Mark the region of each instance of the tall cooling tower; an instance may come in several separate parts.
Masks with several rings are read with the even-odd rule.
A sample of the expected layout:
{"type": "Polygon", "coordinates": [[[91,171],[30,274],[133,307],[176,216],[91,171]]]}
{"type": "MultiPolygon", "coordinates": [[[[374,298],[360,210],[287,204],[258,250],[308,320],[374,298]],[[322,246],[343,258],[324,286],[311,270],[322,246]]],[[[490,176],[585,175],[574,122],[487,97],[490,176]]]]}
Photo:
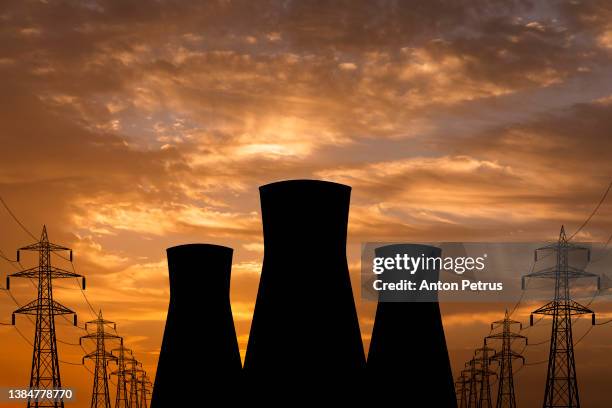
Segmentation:
{"type": "Polygon", "coordinates": [[[235,380],[241,373],[241,362],[229,297],[231,267],[233,250],[227,247],[205,244],[190,244],[167,248],[170,285],[170,302],[151,403],[151,408],[168,408],[195,400],[216,400],[227,396],[221,392],[229,385],[234,386],[235,380]]]}
{"type": "Polygon", "coordinates": [[[365,368],[365,359],[346,258],[346,238],[351,187],[337,183],[309,180],[292,180],[263,185],[260,189],[264,242],[265,246],[263,266],[245,360],[245,372],[272,373],[289,378],[294,375],[313,374],[310,380],[315,381],[318,376],[336,372],[365,368]]]}
{"type": "MultiPolygon", "coordinates": [[[[436,291],[397,291],[380,293],[371,340],[367,363],[369,379],[376,390],[387,390],[391,392],[377,392],[376,397],[380,403],[405,403],[407,396],[421,396],[432,407],[456,407],[456,399],[452,374],[436,291]],[[393,392],[398,386],[401,392],[393,392]]],[[[375,250],[375,257],[394,258],[398,255],[413,257],[441,257],[441,249],[425,245],[399,244],[380,247],[375,250]]],[[[424,270],[420,268],[415,272],[411,279],[419,283],[423,280],[430,282],[438,282],[439,269],[424,270]]],[[[383,281],[396,282],[405,277],[395,269],[385,269],[380,276],[383,281]]]]}

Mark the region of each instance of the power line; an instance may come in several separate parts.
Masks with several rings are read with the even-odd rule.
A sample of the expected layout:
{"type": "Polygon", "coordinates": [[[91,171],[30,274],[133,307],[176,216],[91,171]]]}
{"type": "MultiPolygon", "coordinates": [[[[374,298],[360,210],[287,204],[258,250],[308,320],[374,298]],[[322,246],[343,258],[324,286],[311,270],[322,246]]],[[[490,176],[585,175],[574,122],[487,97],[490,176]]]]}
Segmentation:
{"type": "Polygon", "coordinates": [[[12,211],[6,203],[4,199],[0,196],[0,201],[6,210],[17,224],[32,238],[37,241],[37,237],[28,230],[21,222],[12,211]]]}
{"type": "Polygon", "coordinates": [[[566,240],[571,241],[573,237],[581,231],[590,221],[597,212],[605,200],[608,194],[612,188],[612,181],[611,181],[606,190],[604,194],[596,206],[591,213],[578,229],[566,240]]]}
{"type": "MultiPolygon", "coordinates": [[[[6,210],[13,219],[21,228],[25,232],[34,239],[38,238],[24,225],[10,208],[7,204],[5,200],[0,196],[0,201],[6,210]]],[[[95,309],[89,300],[84,292],[82,287],[79,286],[82,295],[93,317],[96,317],[95,309]]],[[[76,269],[72,260],[58,253],[53,253],[56,255],[65,260],[69,261],[73,272],[73,273],[77,274],[76,269]]],[[[2,254],[2,258],[3,258],[12,263],[19,263],[21,267],[20,261],[14,261],[10,259],[2,254]]],[[[77,285],[79,283],[77,278],[77,285]]]]}
{"type": "MultiPolygon", "coordinates": [[[[0,202],[15,222],[20,226],[23,231],[31,237],[36,240],[37,238],[17,217],[0,195],[0,202]]],[[[75,280],[83,298],[87,305],[90,312],[94,317],[96,316],[95,309],[85,293],[77,278],[75,280]]],[[[0,250],[0,258],[2,258],[9,262],[14,269],[19,270],[19,268],[24,269],[19,260],[13,260],[9,258],[0,250]],[[19,264],[18,268],[15,264],[19,264]]],[[[65,260],[70,262],[71,267],[73,274],[77,275],[76,268],[72,260],[56,252],[51,252],[54,254],[65,260]]],[[[94,373],[84,364],[73,363],[57,359],[59,362],[64,364],[77,365],[84,367],[90,374],[94,375],[94,373]]],[[[16,329],[19,334],[29,345],[33,347],[33,343],[21,332],[17,326],[11,325],[16,329]]],[[[21,305],[10,291],[7,288],[6,291],[17,306],[21,309],[21,305]]],[[[76,345],[76,343],[70,343],[57,339],[58,342],[68,345],[76,345]]],[[[82,344],[78,344],[84,353],[88,355],[87,351],[82,344]]],[[[30,282],[35,288],[37,287],[32,278],[29,278],[30,282]]],[[[87,331],[86,327],[74,325],[82,330],[87,331]]],[[[113,327],[114,332],[118,337],[117,327],[113,327]]],[[[33,325],[34,323],[28,314],[27,318],[33,325]]],[[[64,314],[60,315],[65,319],[69,321],[64,314]]],[[[64,289],[71,289],[71,288],[55,286],[64,289]]],[[[111,384],[115,385],[113,381],[110,379],[111,384]]],[[[4,323],[0,323],[0,325],[5,325],[4,323]]]]}

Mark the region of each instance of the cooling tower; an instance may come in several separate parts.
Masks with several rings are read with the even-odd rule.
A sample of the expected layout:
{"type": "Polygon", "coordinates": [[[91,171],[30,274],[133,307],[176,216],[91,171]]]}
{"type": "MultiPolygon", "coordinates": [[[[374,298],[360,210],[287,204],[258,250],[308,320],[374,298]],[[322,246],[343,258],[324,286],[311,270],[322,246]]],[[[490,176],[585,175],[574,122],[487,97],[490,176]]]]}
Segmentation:
{"type": "Polygon", "coordinates": [[[245,372],[265,372],[288,377],[309,374],[318,376],[336,372],[365,368],[365,359],[346,258],[346,238],[351,187],[345,185],[313,180],[292,180],[263,185],[260,190],[264,243],[263,266],[245,360],[245,372]]]}
{"type": "MultiPolygon", "coordinates": [[[[413,292],[409,291],[396,291],[398,292],[381,294],[377,306],[367,363],[369,380],[377,390],[392,390],[398,387],[402,389],[401,393],[376,393],[376,398],[382,403],[402,403],[411,402],[413,398],[426,400],[429,407],[456,407],[456,400],[453,379],[436,291],[413,292]]],[[[396,257],[396,255],[414,257],[441,257],[441,249],[425,245],[398,244],[381,247],[375,250],[375,257],[396,257]]],[[[438,282],[439,270],[435,269],[423,270],[417,269],[411,280],[419,283],[423,280],[430,282],[438,282]]],[[[383,281],[396,282],[406,276],[394,269],[384,271],[380,276],[383,281]]]]}
{"type": "Polygon", "coordinates": [[[241,360],[232,315],[229,296],[231,267],[233,250],[227,247],[205,244],[189,244],[167,248],[170,286],[170,298],[167,318],[151,403],[151,408],[166,408],[176,406],[188,400],[215,400],[228,396],[221,394],[228,384],[234,385],[236,377],[241,374],[241,360]]]}

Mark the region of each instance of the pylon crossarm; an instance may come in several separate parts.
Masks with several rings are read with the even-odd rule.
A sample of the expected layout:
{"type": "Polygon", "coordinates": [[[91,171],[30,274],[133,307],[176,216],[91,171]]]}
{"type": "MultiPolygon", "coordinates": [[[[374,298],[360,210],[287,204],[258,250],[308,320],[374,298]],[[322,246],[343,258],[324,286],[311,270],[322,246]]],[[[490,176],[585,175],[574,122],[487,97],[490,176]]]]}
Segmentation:
{"type": "Polygon", "coordinates": [[[580,269],[574,267],[568,266],[568,277],[573,279],[578,278],[599,278],[599,275],[597,274],[580,269]]]}
{"type": "Polygon", "coordinates": [[[75,312],[56,301],[53,301],[53,313],[54,315],[58,315],[75,314],[75,312]]]}
{"type": "Polygon", "coordinates": [[[556,312],[556,310],[562,310],[566,309],[570,315],[590,314],[594,313],[592,310],[572,300],[570,300],[566,305],[557,301],[553,301],[546,304],[532,312],[533,314],[548,315],[554,315],[556,312]]]}
{"type": "Polygon", "coordinates": [[[511,325],[517,324],[521,324],[521,322],[514,320],[509,319],[507,320],[503,319],[501,320],[495,321],[491,324],[496,326],[493,328],[496,328],[502,326],[506,323],[510,324],[511,325]]]}
{"type": "Polygon", "coordinates": [[[582,305],[575,301],[571,300],[569,303],[568,307],[572,315],[589,314],[590,314],[594,313],[594,311],[582,305]]]}
{"type": "Polygon", "coordinates": [[[18,249],[20,251],[33,251],[48,250],[53,252],[66,251],[71,251],[71,249],[63,246],[51,243],[47,241],[40,241],[29,245],[25,246],[18,249]]]}
{"type": "Polygon", "coordinates": [[[556,267],[552,267],[546,268],[541,270],[524,275],[523,274],[523,278],[546,278],[555,279],[557,275],[556,267]]]}
{"type": "Polygon", "coordinates": [[[527,338],[526,336],[511,332],[509,332],[505,334],[503,333],[498,333],[487,336],[486,338],[491,339],[503,339],[508,337],[513,338],[527,338]]]}
{"type": "Polygon", "coordinates": [[[559,242],[555,242],[548,245],[538,248],[535,249],[535,251],[555,251],[561,249],[569,251],[580,250],[590,251],[590,248],[581,245],[569,243],[565,242],[560,245],[559,246],[559,242]]]}
{"type": "Polygon", "coordinates": [[[52,279],[59,278],[76,278],[83,277],[82,275],[72,272],[53,266],[51,266],[51,277],[52,279]]]}
{"type": "Polygon", "coordinates": [[[96,320],[87,321],[86,324],[97,324],[110,325],[114,325],[115,323],[115,322],[103,319],[94,319],[96,320]]]}
{"type": "MultiPolygon", "coordinates": [[[[72,272],[56,267],[52,266],[48,266],[49,271],[44,273],[49,273],[49,277],[52,279],[63,278],[75,278],[82,277],[82,275],[72,272]]],[[[21,278],[38,278],[41,272],[39,266],[27,269],[7,275],[10,277],[21,278]]]]}
{"type": "Polygon", "coordinates": [[[554,314],[555,309],[558,307],[557,302],[553,301],[551,301],[532,312],[533,314],[550,315],[554,314]]]}
{"type": "Polygon", "coordinates": [[[117,358],[111,354],[107,352],[102,353],[97,351],[92,351],[94,352],[89,353],[84,356],[84,358],[89,359],[103,358],[109,360],[116,360],[117,358]]]}
{"type": "MultiPolygon", "coordinates": [[[[523,276],[523,278],[539,278],[556,279],[560,272],[558,271],[556,265],[552,267],[546,268],[523,276]]],[[[569,266],[567,266],[567,275],[568,279],[591,278],[597,278],[600,276],[594,273],[588,272],[582,269],[577,268],[569,266]]]]}
{"type": "MultiPolygon", "coordinates": [[[[23,306],[14,311],[13,313],[20,314],[32,315],[36,315],[39,308],[38,304],[38,300],[34,300],[23,306]]],[[[57,315],[74,314],[74,312],[56,301],[54,301],[51,307],[53,315],[57,315]]]]}
{"type": "Polygon", "coordinates": [[[38,278],[40,271],[39,266],[38,266],[31,268],[20,271],[10,274],[6,275],[9,277],[24,278],[38,278]]]}
{"type": "Polygon", "coordinates": [[[104,333],[97,334],[99,333],[89,333],[80,337],[82,339],[90,339],[94,340],[99,338],[108,339],[115,339],[122,338],[119,336],[104,332],[104,333]]]}
{"type": "Polygon", "coordinates": [[[17,314],[36,315],[38,310],[38,300],[35,300],[28,303],[14,311],[13,313],[17,314]]]}

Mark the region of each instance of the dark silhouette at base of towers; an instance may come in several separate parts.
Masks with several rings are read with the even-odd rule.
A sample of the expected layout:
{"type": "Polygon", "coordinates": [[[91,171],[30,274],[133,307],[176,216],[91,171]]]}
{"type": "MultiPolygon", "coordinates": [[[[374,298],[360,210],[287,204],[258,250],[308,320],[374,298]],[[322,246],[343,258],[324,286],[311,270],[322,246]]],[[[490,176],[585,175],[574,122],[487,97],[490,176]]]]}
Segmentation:
{"type": "MultiPolygon", "coordinates": [[[[401,384],[402,393],[391,392],[386,396],[380,396],[391,403],[405,401],[407,395],[426,395],[429,406],[442,407],[455,407],[457,402],[439,306],[436,293],[416,293],[408,291],[397,291],[398,293],[381,294],[377,307],[367,363],[370,380],[379,387],[384,380],[384,389],[392,390],[394,384],[401,384]],[[417,298],[423,295],[432,302],[417,298]]],[[[375,250],[376,257],[392,257],[405,255],[412,257],[438,257],[442,254],[439,248],[423,245],[398,244],[381,247],[375,250]]],[[[426,280],[430,282],[438,282],[438,270],[417,270],[413,276],[416,281],[426,280]]],[[[385,281],[396,282],[402,278],[396,270],[386,270],[379,276],[385,281]]]]}
{"type": "Polygon", "coordinates": [[[167,250],[170,284],[170,297],[168,313],[151,402],[151,408],[166,408],[180,405],[183,398],[187,401],[194,401],[194,392],[205,395],[207,399],[214,400],[227,397],[219,383],[232,382],[232,377],[241,374],[241,362],[229,297],[231,266],[233,249],[227,247],[205,244],[190,244],[173,247],[167,250]],[[186,366],[197,367],[198,372],[206,377],[205,382],[198,376],[183,375],[186,366]]]}
{"type": "Polygon", "coordinates": [[[245,360],[245,371],[250,381],[265,371],[266,376],[282,377],[309,376],[309,384],[303,384],[311,393],[319,378],[333,373],[365,368],[365,358],[346,257],[346,240],[351,187],[337,183],[309,180],[294,180],[263,185],[260,189],[264,242],[265,246],[263,266],[245,360]]]}

